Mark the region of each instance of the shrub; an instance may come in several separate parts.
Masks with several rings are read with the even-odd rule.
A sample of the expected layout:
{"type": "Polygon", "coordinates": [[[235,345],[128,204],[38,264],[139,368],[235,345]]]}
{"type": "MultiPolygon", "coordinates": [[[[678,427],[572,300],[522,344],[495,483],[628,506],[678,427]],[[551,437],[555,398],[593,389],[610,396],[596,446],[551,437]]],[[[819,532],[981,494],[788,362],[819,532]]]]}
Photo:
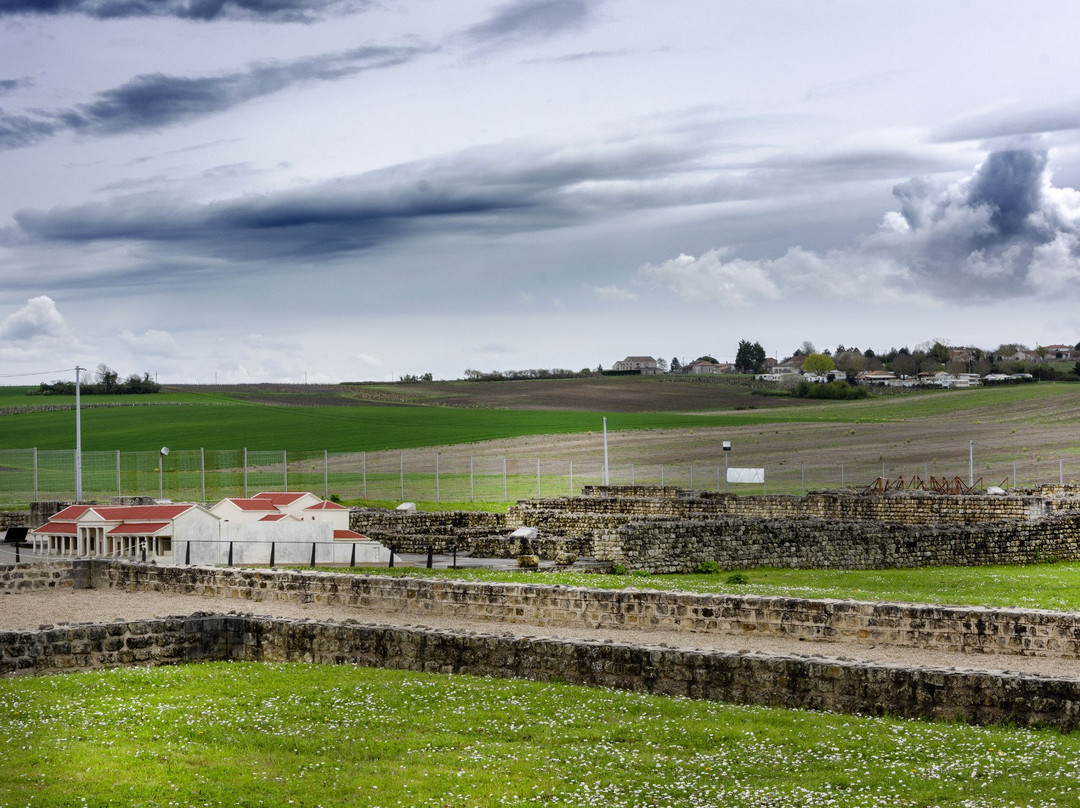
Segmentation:
{"type": "Polygon", "coordinates": [[[853,400],[865,398],[870,394],[865,387],[852,385],[845,381],[838,380],[825,383],[811,383],[804,380],[798,383],[792,392],[793,397],[834,400],[853,400]]]}
{"type": "Polygon", "coordinates": [[[722,570],[718,562],[711,560],[700,563],[695,571],[699,574],[719,574],[722,570]]]}
{"type": "Polygon", "coordinates": [[[745,573],[739,572],[735,572],[726,577],[726,583],[730,584],[739,585],[750,583],[750,579],[745,573]]]}

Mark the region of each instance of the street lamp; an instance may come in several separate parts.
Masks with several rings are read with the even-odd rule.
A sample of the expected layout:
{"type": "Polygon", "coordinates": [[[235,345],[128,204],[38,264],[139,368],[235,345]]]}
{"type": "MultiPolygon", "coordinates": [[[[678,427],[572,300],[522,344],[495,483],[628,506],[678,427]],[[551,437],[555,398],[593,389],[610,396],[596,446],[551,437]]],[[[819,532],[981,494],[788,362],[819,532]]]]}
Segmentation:
{"type": "Polygon", "coordinates": [[[159,500],[164,499],[163,494],[163,472],[164,460],[170,451],[168,447],[163,447],[160,449],[159,468],[159,500]]]}
{"type": "Polygon", "coordinates": [[[725,463],[725,493],[728,493],[728,453],[731,451],[732,445],[730,441],[726,440],[722,442],[722,446],[725,463]]]}

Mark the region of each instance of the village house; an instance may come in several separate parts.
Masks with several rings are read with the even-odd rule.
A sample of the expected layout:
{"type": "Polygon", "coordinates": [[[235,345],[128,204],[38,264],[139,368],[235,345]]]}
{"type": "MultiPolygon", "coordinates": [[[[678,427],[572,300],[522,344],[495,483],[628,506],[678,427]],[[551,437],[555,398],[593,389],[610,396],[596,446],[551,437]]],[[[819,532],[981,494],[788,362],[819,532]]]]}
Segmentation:
{"type": "Polygon", "coordinates": [[[625,359],[615,362],[613,366],[613,370],[618,371],[639,371],[642,375],[655,374],[660,374],[660,369],[657,360],[650,356],[627,356],[625,359]]]}
{"type": "Polygon", "coordinates": [[[1045,361],[1074,361],[1080,358],[1080,352],[1076,351],[1075,346],[1065,345],[1052,345],[1042,346],[1042,349],[1045,353],[1045,361]]]}

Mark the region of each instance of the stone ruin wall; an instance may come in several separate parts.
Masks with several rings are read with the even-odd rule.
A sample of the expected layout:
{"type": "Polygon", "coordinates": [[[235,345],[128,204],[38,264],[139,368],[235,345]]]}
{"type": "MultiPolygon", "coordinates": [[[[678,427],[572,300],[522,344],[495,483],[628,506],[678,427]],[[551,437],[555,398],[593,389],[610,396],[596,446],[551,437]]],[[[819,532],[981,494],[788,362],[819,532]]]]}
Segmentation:
{"type": "MultiPolygon", "coordinates": [[[[232,612],[95,624],[65,625],[0,633],[0,676],[9,677],[139,665],[147,666],[216,660],[342,664],[561,682],[728,702],[851,713],[1046,726],[1070,731],[1080,727],[1080,680],[965,670],[873,665],[834,659],[682,650],[648,645],[646,635],[627,633],[627,642],[602,642],[346,623],[325,623],[249,616],[232,612]]],[[[121,562],[75,561],[70,569],[90,568],[84,580],[134,591],[172,587],[216,588],[226,604],[232,591],[272,593],[294,598],[345,597],[354,590],[426,597],[442,609],[461,602],[518,612],[532,606],[532,619],[581,619],[585,613],[640,622],[649,619],[711,621],[736,619],[739,613],[760,623],[766,614],[777,624],[820,630],[859,622],[859,611],[874,621],[869,630],[908,632],[931,645],[951,622],[969,637],[997,637],[988,646],[1023,654],[1022,645],[1037,641],[1075,655],[1077,615],[825,601],[580,590],[574,588],[355,578],[323,574],[152,567],[121,562]]]]}
{"type": "Polygon", "coordinates": [[[811,644],[823,640],[969,653],[975,661],[982,655],[1026,655],[1080,660],[1080,614],[987,607],[961,607],[723,594],[701,594],[630,589],[614,590],[544,584],[542,572],[535,584],[490,583],[454,580],[257,569],[161,566],[117,560],[91,559],[52,563],[0,566],[0,597],[17,597],[20,591],[58,587],[88,588],[132,593],[163,592],[218,598],[231,609],[257,610],[260,602],[320,603],[342,607],[343,616],[361,620],[370,612],[403,614],[420,620],[429,614],[457,618],[472,622],[636,631],[660,630],[691,633],[745,634],[803,640],[811,644]]]}
{"type": "Polygon", "coordinates": [[[1080,514],[1065,514],[1030,522],[1014,521],[968,525],[946,524],[913,526],[893,523],[838,522],[813,519],[768,520],[733,518],[710,521],[646,520],[596,532],[593,541],[594,557],[652,573],[693,573],[702,562],[714,561],[723,569],[751,569],[756,567],[870,569],[960,566],[1017,565],[1080,560],[1080,514]]]}
{"type": "Polygon", "coordinates": [[[307,664],[347,664],[431,673],[456,674],[548,681],[741,704],[861,714],[1027,726],[1049,726],[1068,732],[1080,727],[1080,681],[949,669],[881,667],[837,660],[680,650],[663,647],[444,631],[430,629],[324,623],[232,615],[197,615],[183,617],[58,627],[29,632],[0,632],[0,677],[211,661],[291,662],[307,664]]]}
{"type": "Polygon", "coordinates": [[[702,561],[715,561],[729,570],[759,566],[858,568],[1029,563],[1080,558],[1080,500],[1076,488],[1001,496],[985,495],[950,496],[921,492],[891,492],[880,496],[831,491],[813,492],[803,497],[777,496],[738,497],[734,495],[692,492],[670,487],[589,487],[582,496],[521,501],[505,514],[417,513],[353,510],[352,527],[403,552],[452,551],[505,558],[531,551],[552,560],[561,550],[654,573],[693,572],[702,561]],[[537,527],[540,539],[529,544],[508,540],[508,533],[521,526],[537,527]]]}

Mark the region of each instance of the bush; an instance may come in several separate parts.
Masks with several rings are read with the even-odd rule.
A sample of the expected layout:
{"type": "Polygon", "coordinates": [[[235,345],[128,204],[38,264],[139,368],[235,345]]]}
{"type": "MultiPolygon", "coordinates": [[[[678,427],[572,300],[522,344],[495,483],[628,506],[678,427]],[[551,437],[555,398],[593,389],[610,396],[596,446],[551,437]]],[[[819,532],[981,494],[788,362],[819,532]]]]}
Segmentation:
{"type": "Polygon", "coordinates": [[[725,583],[739,585],[750,583],[750,579],[745,573],[739,572],[735,572],[728,576],[725,583]]]}
{"type": "Polygon", "coordinates": [[[867,388],[850,384],[845,381],[838,380],[825,383],[811,383],[804,380],[798,383],[792,392],[793,397],[803,398],[837,400],[854,400],[866,398],[869,394],[867,388]]]}
{"type": "Polygon", "coordinates": [[[615,564],[611,566],[610,574],[615,575],[626,575],[628,571],[624,565],[620,564],[615,564]]]}
{"type": "Polygon", "coordinates": [[[719,574],[722,570],[718,562],[711,560],[700,563],[695,572],[701,574],[719,574]]]}

